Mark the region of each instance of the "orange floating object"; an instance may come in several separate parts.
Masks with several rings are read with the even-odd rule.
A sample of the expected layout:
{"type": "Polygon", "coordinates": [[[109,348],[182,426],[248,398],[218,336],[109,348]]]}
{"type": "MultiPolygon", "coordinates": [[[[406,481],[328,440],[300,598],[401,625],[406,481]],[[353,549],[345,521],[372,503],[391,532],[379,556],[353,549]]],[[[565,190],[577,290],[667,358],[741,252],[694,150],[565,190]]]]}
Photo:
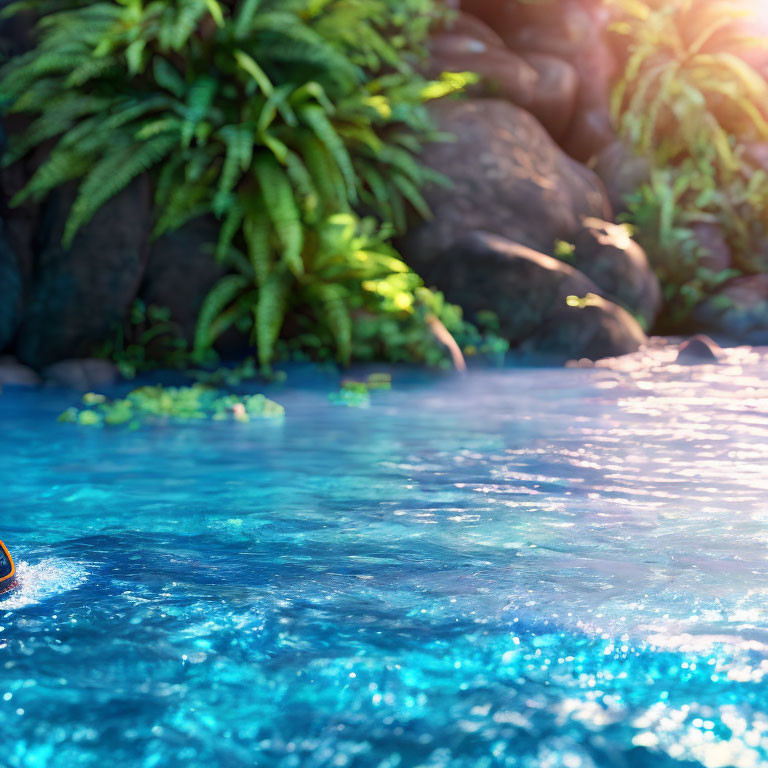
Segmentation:
{"type": "Polygon", "coordinates": [[[14,563],[10,553],[4,543],[0,539],[0,595],[11,590],[17,585],[16,578],[16,571],[14,563]]]}

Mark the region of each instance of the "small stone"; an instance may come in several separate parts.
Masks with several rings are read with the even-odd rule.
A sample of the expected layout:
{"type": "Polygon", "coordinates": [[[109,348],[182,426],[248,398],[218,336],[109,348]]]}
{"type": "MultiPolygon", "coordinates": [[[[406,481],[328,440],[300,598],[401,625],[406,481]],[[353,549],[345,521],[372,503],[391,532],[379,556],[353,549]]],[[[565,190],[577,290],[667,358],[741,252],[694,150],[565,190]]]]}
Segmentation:
{"type": "Polygon", "coordinates": [[[692,337],[686,341],[680,346],[676,360],[677,364],[698,364],[717,363],[722,350],[719,345],[706,335],[701,334],[692,337]]]}
{"type": "Polygon", "coordinates": [[[28,387],[38,387],[41,383],[41,379],[34,370],[20,363],[13,356],[4,356],[0,358],[0,385],[28,387]]]}
{"type": "Polygon", "coordinates": [[[62,387],[86,391],[108,387],[115,384],[119,378],[119,374],[115,365],[108,360],[93,358],[63,360],[48,367],[43,372],[46,383],[53,386],[62,387]]]}

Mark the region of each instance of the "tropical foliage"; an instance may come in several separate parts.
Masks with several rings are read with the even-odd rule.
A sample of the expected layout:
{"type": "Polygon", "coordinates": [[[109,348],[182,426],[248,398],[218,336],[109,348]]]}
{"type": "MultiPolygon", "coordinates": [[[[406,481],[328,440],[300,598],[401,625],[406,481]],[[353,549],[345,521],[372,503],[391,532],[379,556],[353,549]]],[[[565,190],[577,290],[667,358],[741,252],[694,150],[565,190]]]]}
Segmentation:
{"type": "Polygon", "coordinates": [[[768,140],[768,82],[742,56],[751,49],[764,48],[768,41],[747,34],[749,13],[724,0],[700,3],[693,0],[610,0],[621,16],[614,28],[626,42],[628,53],[624,75],[614,91],[613,114],[622,134],[639,154],[652,158],[654,169],[649,182],[629,198],[629,220],[639,241],[645,246],[665,288],[668,309],[664,331],[681,328],[694,307],[734,272],[715,272],[703,265],[706,254],[693,229],[697,223],[715,224],[722,229],[734,254],[737,268],[749,269],[749,255],[764,236],[768,215],[765,172],[749,161],[747,147],[751,142],[768,140]]]}
{"type": "Polygon", "coordinates": [[[75,180],[79,187],[63,236],[68,244],[102,205],[140,175],[150,170],[155,178],[155,237],[178,228],[193,218],[213,213],[222,222],[215,255],[232,267],[232,273],[215,286],[201,314],[194,352],[200,357],[232,322],[250,317],[261,363],[268,367],[288,311],[325,326],[342,362],[352,357],[352,312],[363,309],[409,317],[419,302],[421,283],[383,242],[388,234],[405,229],[409,209],[429,215],[420,188],[441,178],[418,163],[416,156],[424,140],[435,139],[424,102],[457,91],[465,80],[458,75],[427,83],[413,69],[434,10],[432,0],[129,0],[88,3],[57,0],[27,0],[12,7],[31,7],[41,14],[38,48],[6,66],[0,87],[9,109],[36,117],[29,130],[15,139],[5,162],[13,162],[43,142],[54,140],[52,152],[14,202],[44,198],[56,185],[75,180]],[[366,210],[378,224],[356,219],[358,210],[366,210]]]}

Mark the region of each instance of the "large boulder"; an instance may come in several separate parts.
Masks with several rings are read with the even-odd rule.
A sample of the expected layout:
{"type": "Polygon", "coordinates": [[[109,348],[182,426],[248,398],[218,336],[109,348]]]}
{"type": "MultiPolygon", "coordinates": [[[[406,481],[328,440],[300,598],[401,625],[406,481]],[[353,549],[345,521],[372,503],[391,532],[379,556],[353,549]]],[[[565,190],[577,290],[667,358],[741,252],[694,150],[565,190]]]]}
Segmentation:
{"type": "Polygon", "coordinates": [[[761,274],[733,279],[723,286],[718,293],[706,300],[696,308],[694,315],[696,322],[701,329],[713,334],[725,336],[734,341],[747,344],[763,346],[768,344],[768,274],[761,274]]]}
{"type": "Polygon", "coordinates": [[[569,263],[589,277],[599,287],[601,295],[623,306],[641,320],[642,325],[648,330],[652,327],[662,303],[661,289],[658,279],[651,268],[644,250],[631,237],[625,227],[595,218],[589,218],[584,220],[584,229],[573,239],[574,251],[569,263]]]}
{"type": "Polygon", "coordinates": [[[572,157],[585,162],[597,154],[616,137],[610,114],[610,94],[619,69],[619,63],[606,38],[606,19],[577,0],[551,0],[538,3],[498,3],[494,11],[484,10],[487,20],[493,19],[492,25],[510,49],[522,55],[533,53],[546,54],[566,61],[575,69],[578,81],[573,118],[568,135],[562,138],[563,146],[572,157]]]}
{"type": "Polygon", "coordinates": [[[647,340],[644,332],[635,319],[623,308],[595,294],[589,294],[580,301],[560,304],[545,325],[524,344],[524,350],[566,359],[593,360],[624,355],[637,351],[647,340]]]}
{"type": "Polygon", "coordinates": [[[598,296],[599,288],[585,275],[562,262],[501,237],[482,232],[472,232],[462,237],[443,252],[424,276],[427,282],[443,291],[447,299],[462,306],[470,319],[486,309],[498,315],[500,333],[514,345],[524,344],[531,351],[541,351],[565,358],[598,358],[634,352],[646,340],[641,328],[627,312],[598,296]]]}
{"type": "Polygon", "coordinates": [[[23,363],[39,369],[63,359],[90,356],[94,346],[108,338],[122,321],[135,298],[144,271],[151,221],[151,190],[148,178],[142,176],[101,208],[90,223],[79,232],[70,248],[63,248],[62,236],[73,195],[72,186],[61,187],[50,195],[43,211],[44,237],[37,255],[33,279],[16,344],[16,354],[23,363]]]}
{"type": "Polygon", "coordinates": [[[540,251],[549,252],[557,239],[569,240],[581,230],[583,217],[610,218],[610,209],[603,186],[593,173],[563,153],[535,118],[521,109],[503,100],[479,99],[462,101],[443,101],[433,105],[432,114],[440,129],[454,135],[455,141],[433,144],[424,149],[423,162],[445,175],[453,182],[450,188],[434,188],[426,192],[434,217],[416,227],[400,244],[405,257],[419,271],[425,271],[436,258],[468,231],[477,230],[492,232],[540,251]]]}
{"type": "Polygon", "coordinates": [[[20,321],[22,292],[22,282],[17,255],[11,246],[6,236],[2,222],[0,220],[0,353],[6,348],[14,335],[20,321]]]}

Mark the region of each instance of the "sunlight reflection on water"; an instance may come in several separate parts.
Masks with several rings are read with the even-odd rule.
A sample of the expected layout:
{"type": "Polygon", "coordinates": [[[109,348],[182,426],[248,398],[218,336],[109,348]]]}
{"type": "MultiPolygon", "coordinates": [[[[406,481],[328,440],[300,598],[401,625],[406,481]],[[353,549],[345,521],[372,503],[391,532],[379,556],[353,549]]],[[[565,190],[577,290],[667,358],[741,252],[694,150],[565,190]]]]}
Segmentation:
{"type": "Polygon", "coordinates": [[[590,369],[476,371],[463,380],[400,374],[391,392],[375,393],[368,410],[337,408],[326,400],[331,384],[300,378],[269,394],[287,407],[284,425],[210,425],[94,433],[54,424],[53,415],[65,404],[57,394],[0,397],[0,413],[9,435],[0,473],[7,509],[24,510],[3,520],[3,538],[23,543],[22,590],[0,605],[0,725],[11,767],[119,762],[127,766],[211,764],[297,768],[668,768],[677,765],[768,767],[768,361],[763,353],[732,349],[718,366],[677,366],[674,347],[658,347],[590,369]]]}

